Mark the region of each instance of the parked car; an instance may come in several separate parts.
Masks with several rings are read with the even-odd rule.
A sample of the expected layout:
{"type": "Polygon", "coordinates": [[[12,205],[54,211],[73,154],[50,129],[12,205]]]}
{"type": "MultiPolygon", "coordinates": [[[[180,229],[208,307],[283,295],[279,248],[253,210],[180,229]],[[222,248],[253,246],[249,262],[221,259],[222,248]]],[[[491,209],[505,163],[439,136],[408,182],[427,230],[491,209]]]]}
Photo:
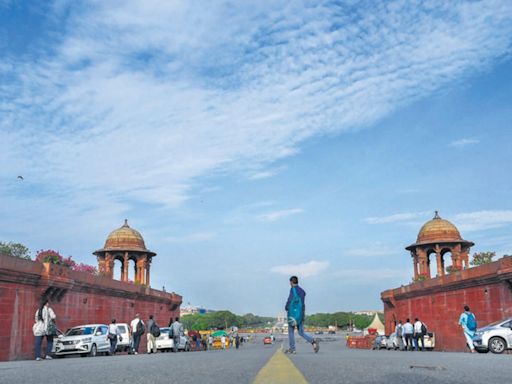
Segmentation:
{"type": "Polygon", "coordinates": [[[95,356],[99,353],[108,353],[110,348],[110,342],[108,338],[108,326],[104,324],[88,324],[74,327],[66,331],[66,333],[58,337],[55,343],[55,354],[57,357],[74,354],[79,354],[82,356],[95,356]]]}
{"type": "MultiPolygon", "coordinates": [[[[173,338],[169,336],[170,328],[168,327],[161,327],[160,330],[160,335],[156,339],[156,349],[162,352],[167,352],[175,350],[174,346],[175,347],[173,338]]],[[[180,342],[176,349],[178,351],[190,351],[190,344],[189,340],[187,336],[180,336],[180,342]]]]}
{"type": "Polygon", "coordinates": [[[388,347],[387,346],[387,337],[383,335],[378,335],[375,339],[373,344],[372,349],[377,350],[388,347]]]}
{"type": "Polygon", "coordinates": [[[395,332],[394,331],[386,340],[386,348],[389,350],[397,350],[399,347],[398,339],[395,332]]]}
{"type": "Polygon", "coordinates": [[[473,340],[475,348],[478,352],[482,352],[484,353],[490,351],[496,354],[500,354],[508,349],[512,349],[512,317],[492,323],[482,328],[478,329],[473,340]]]}
{"type": "Polygon", "coordinates": [[[117,351],[124,352],[128,352],[131,350],[132,346],[132,336],[130,330],[130,325],[125,323],[119,323],[118,322],[117,327],[120,332],[120,336],[119,334],[118,339],[116,350],[117,351]]]}

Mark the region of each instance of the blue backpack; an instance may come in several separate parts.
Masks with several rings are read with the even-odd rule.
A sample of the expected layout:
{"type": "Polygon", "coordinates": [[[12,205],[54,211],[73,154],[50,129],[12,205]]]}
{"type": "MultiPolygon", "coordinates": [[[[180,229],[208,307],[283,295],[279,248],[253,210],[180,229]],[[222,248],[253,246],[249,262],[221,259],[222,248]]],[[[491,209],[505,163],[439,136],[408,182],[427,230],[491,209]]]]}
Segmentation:
{"type": "Polygon", "coordinates": [[[303,304],[297,292],[295,286],[292,289],[293,296],[288,308],[288,322],[289,326],[295,327],[302,322],[303,308],[303,304]]]}
{"type": "Polygon", "coordinates": [[[466,325],[469,330],[472,331],[476,331],[477,327],[477,323],[474,314],[470,313],[469,313],[467,317],[466,325]]]}

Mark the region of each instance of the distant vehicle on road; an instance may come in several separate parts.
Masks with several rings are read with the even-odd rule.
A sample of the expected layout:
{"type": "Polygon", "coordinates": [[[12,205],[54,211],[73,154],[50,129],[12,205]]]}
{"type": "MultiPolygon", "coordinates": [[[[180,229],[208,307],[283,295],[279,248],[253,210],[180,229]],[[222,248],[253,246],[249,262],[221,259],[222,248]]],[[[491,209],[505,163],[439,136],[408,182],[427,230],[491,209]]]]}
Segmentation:
{"type": "MultiPolygon", "coordinates": [[[[173,338],[169,336],[170,328],[168,327],[159,328],[161,333],[156,339],[156,349],[162,352],[166,352],[173,351],[175,346],[173,338]]],[[[187,336],[180,336],[180,342],[176,349],[178,351],[190,351],[190,344],[189,340],[187,336]]]]}
{"type": "Polygon", "coordinates": [[[263,343],[265,345],[269,345],[273,344],[272,337],[268,336],[266,336],[265,338],[264,336],[263,343]]]}
{"type": "Polygon", "coordinates": [[[333,335],[336,334],[336,331],[332,330],[329,330],[328,333],[329,334],[333,335]]]}
{"type": "Polygon", "coordinates": [[[492,323],[484,327],[478,329],[473,340],[475,348],[478,352],[485,353],[489,351],[496,354],[500,354],[508,349],[512,349],[512,317],[492,323]]]}
{"type": "Polygon", "coordinates": [[[323,331],[319,330],[318,329],[315,333],[315,334],[320,335],[324,333],[323,331]]]}
{"type": "Polygon", "coordinates": [[[110,342],[108,338],[108,326],[104,324],[88,324],[74,327],[68,330],[65,334],[58,337],[55,344],[55,356],[60,357],[66,355],[79,354],[83,357],[88,356],[94,357],[99,353],[108,353],[110,349],[110,342]]]}
{"type": "Polygon", "coordinates": [[[380,335],[376,337],[373,344],[372,349],[377,350],[379,350],[387,347],[387,337],[383,335],[380,335]]]}

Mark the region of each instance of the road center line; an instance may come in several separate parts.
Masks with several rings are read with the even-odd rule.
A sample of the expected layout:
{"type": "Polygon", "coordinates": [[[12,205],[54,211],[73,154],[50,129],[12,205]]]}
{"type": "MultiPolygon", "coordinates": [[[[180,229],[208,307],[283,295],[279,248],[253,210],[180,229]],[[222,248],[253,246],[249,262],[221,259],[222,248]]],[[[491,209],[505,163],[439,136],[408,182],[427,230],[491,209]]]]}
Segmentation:
{"type": "Polygon", "coordinates": [[[287,383],[300,384],[309,384],[303,375],[296,367],[290,359],[289,359],[279,348],[259,372],[252,384],[283,384],[287,383]]]}

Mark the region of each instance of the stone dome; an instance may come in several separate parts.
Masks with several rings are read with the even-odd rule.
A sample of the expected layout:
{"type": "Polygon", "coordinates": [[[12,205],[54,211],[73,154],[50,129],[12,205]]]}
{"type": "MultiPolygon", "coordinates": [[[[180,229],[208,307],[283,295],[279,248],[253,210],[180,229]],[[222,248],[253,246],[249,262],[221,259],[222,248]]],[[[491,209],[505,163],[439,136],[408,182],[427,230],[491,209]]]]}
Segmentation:
{"type": "Polygon", "coordinates": [[[442,219],[438,214],[436,210],[434,218],[423,225],[418,234],[417,240],[417,244],[421,244],[441,242],[448,242],[452,241],[459,242],[463,240],[456,226],[447,220],[442,219]]]}
{"type": "Polygon", "coordinates": [[[138,231],[134,229],[129,226],[126,218],[124,225],[117,229],[111,232],[108,236],[105,243],[104,248],[95,252],[114,251],[135,251],[144,252],[153,255],[157,255],[150,251],[146,248],[144,240],[142,236],[138,231]]]}

